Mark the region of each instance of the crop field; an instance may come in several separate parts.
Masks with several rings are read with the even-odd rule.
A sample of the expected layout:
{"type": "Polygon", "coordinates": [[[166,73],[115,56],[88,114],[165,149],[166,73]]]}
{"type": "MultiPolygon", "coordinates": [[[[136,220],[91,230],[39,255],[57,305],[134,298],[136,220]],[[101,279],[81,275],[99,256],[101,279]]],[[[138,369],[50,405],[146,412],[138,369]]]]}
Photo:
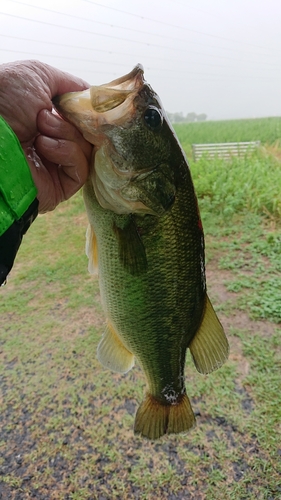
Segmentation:
{"type": "MultiPolygon", "coordinates": [[[[87,222],[81,192],[51,213],[39,216],[26,235],[7,285],[0,289],[0,400],[0,498],[10,500],[158,500],[276,500],[281,499],[281,184],[281,153],[276,136],[269,140],[269,121],[265,120],[258,136],[241,136],[240,140],[262,140],[262,147],[253,156],[227,161],[203,158],[196,163],[190,160],[206,237],[206,265],[208,292],[231,344],[229,360],[221,369],[207,376],[197,373],[188,353],[185,372],[187,391],[197,418],[197,427],[187,434],[165,436],[154,443],[133,435],[134,414],[145,392],[145,380],[137,365],[126,375],[115,374],[104,369],[96,359],[96,348],[104,329],[104,316],[101,308],[97,280],[88,274],[84,245],[87,222]]],[[[180,136],[189,157],[189,147],[194,142],[181,124],[180,136]]],[[[197,123],[195,128],[203,127],[205,134],[208,123],[197,123]]],[[[225,139],[218,132],[219,142],[225,139]]]]}
{"type": "Polygon", "coordinates": [[[269,144],[280,143],[281,139],[281,117],[269,117],[271,118],[248,119],[221,121],[212,121],[178,124],[173,125],[180,141],[184,148],[188,147],[192,144],[201,143],[234,142],[255,141],[259,140],[263,144],[269,144]]]}

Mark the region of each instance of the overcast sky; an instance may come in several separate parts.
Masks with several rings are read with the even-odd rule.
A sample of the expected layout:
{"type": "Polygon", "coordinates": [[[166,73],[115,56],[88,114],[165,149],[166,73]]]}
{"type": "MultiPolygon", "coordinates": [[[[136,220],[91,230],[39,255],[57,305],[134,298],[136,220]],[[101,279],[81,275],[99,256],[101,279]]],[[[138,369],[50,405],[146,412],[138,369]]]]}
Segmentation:
{"type": "Polygon", "coordinates": [[[127,73],[139,62],[144,66],[146,79],[159,95],[165,108],[170,112],[187,112],[206,113],[209,119],[240,118],[270,116],[281,116],[281,0],[100,0],[96,2],[89,0],[50,0],[46,1],[32,0],[0,0],[0,61],[5,62],[23,59],[35,58],[86,79],[91,84],[105,83],[127,73]]]}

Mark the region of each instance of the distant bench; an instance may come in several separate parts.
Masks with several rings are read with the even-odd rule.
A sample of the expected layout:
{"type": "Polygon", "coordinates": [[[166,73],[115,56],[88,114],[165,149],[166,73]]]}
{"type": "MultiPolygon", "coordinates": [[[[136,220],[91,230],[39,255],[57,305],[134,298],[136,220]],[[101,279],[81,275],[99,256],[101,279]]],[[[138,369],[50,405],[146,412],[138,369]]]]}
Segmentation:
{"type": "Polygon", "coordinates": [[[257,149],[260,145],[260,141],[255,141],[251,142],[239,142],[221,143],[193,144],[192,147],[193,157],[196,162],[204,153],[211,157],[217,156],[220,158],[229,158],[232,156],[243,156],[247,153],[252,152],[257,149]]]}

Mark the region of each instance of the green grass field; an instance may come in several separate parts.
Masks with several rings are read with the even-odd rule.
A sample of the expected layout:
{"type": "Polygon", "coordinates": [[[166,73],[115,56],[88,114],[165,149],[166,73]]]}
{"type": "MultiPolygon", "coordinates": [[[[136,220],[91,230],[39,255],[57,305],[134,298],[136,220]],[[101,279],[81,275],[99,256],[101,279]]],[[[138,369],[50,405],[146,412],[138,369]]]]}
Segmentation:
{"type": "Polygon", "coordinates": [[[87,221],[80,193],[51,213],[38,217],[26,236],[7,286],[1,288],[0,319],[0,385],[1,389],[0,472],[0,498],[13,500],[34,499],[68,500],[155,499],[230,500],[247,499],[272,500],[281,499],[281,335],[281,193],[279,149],[267,146],[252,157],[227,162],[203,159],[196,163],[190,162],[199,200],[206,238],[206,263],[209,295],[225,328],[231,347],[229,360],[221,369],[206,377],[197,373],[188,354],[186,366],[186,387],[197,417],[197,427],[187,435],[167,436],[154,443],[133,435],[134,414],[145,390],[145,379],[137,366],[126,375],[114,374],[102,368],[96,359],[96,348],[103,331],[104,319],[100,303],[97,280],[88,274],[84,245],[87,221]]]}
{"type": "Polygon", "coordinates": [[[270,118],[246,119],[222,121],[211,121],[180,124],[175,124],[174,127],[181,144],[185,147],[192,144],[201,143],[234,142],[255,141],[259,140],[263,144],[271,144],[281,140],[281,117],[272,117],[270,118]]]}

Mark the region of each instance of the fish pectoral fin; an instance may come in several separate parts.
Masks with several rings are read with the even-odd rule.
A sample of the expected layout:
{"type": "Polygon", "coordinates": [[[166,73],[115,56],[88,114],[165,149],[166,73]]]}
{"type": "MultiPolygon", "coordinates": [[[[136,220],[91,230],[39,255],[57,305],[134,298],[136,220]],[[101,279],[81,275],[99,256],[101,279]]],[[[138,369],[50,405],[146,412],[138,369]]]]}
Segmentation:
{"type": "Polygon", "coordinates": [[[206,296],[206,301],[205,312],[200,327],[195,336],[192,340],[189,346],[195,366],[200,373],[207,374],[217,369],[225,362],[228,357],[229,351],[229,345],[222,326],[218,319],[208,296],[206,296]]]}
{"type": "Polygon", "coordinates": [[[134,221],[133,216],[131,216],[127,225],[123,229],[114,224],[113,229],[117,237],[119,246],[119,257],[124,267],[130,274],[135,275],[139,275],[147,270],[147,261],[145,248],[137,229],[136,225],[134,221]]]}
{"type": "Polygon", "coordinates": [[[98,262],[97,241],[96,236],[92,226],[89,223],[86,233],[86,242],[85,251],[88,258],[88,271],[92,274],[98,275],[98,262]]]}
{"type": "Polygon", "coordinates": [[[195,418],[188,396],[184,393],[177,404],[163,404],[150,394],[147,394],[137,411],[135,419],[134,430],[135,434],[139,434],[146,438],[154,440],[160,438],[162,435],[167,434],[186,432],[193,428],[196,424],[195,418]]]}
{"type": "Polygon", "coordinates": [[[124,345],[114,330],[112,326],[108,323],[107,327],[101,340],[98,346],[97,353],[97,357],[100,362],[104,367],[116,372],[125,373],[129,371],[134,365],[134,356],[124,345]]]}

